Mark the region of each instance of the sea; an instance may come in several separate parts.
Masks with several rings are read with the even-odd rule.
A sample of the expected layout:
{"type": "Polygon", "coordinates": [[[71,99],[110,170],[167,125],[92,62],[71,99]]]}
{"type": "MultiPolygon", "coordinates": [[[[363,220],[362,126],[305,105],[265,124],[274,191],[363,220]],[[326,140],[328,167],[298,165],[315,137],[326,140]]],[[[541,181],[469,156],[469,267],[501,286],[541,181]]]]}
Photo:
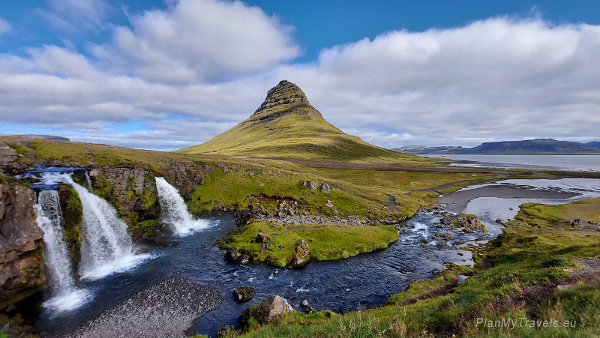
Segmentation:
{"type": "Polygon", "coordinates": [[[482,167],[491,167],[508,169],[515,168],[560,170],[579,171],[600,171],[600,155],[493,155],[471,154],[422,154],[418,156],[429,157],[433,157],[452,160],[451,166],[482,167]]]}

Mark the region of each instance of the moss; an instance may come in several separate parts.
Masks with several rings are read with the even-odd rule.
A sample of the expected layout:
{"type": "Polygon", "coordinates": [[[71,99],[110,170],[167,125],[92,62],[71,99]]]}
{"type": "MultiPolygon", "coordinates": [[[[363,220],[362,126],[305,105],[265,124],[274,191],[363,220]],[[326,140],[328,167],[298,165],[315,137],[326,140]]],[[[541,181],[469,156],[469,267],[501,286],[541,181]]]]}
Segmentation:
{"type": "Polygon", "coordinates": [[[392,242],[398,239],[398,231],[392,226],[350,226],[335,224],[304,225],[285,227],[277,223],[257,222],[231,232],[221,243],[221,247],[229,249],[236,247],[240,251],[246,251],[255,262],[267,263],[281,267],[289,265],[296,254],[296,243],[301,239],[305,240],[310,247],[310,257],[317,260],[332,260],[344,258],[385,248],[392,242]],[[259,232],[268,236],[269,249],[265,250],[262,244],[254,242],[259,232]]]}
{"type": "Polygon", "coordinates": [[[79,227],[83,219],[83,207],[78,194],[72,187],[66,185],[62,185],[58,188],[58,192],[64,221],[63,229],[64,228],[65,241],[71,252],[71,261],[76,266],[78,265],[81,259],[81,254],[80,252],[82,239],[79,227]]]}

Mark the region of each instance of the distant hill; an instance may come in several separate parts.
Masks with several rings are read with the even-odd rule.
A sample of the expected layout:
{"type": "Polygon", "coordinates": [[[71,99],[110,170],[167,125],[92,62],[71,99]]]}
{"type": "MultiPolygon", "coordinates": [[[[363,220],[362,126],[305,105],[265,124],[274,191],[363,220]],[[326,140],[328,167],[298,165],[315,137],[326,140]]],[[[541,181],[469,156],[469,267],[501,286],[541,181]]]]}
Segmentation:
{"type": "Polygon", "coordinates": [[[411,154],[421,154],[438,153],[450,151],[459,151],[464,148],[460,146],[446,146],[432,147],[417,145],[410,145],[408,146],[404,146],[400,148],[393,148],[392,150],[404,153],[411,154]]]}
{"type": "MultiPolygon", "coordinates": [[[[404,152],[415,154],[425,154],[429,153],[436,154],[506,154],[504,155],[516,154],[600,154],[600,148],[572,142],[553,140],[555,139],[533,139],[531,140],[495,142],[486,142],[476,147],[470,148],[455,147],[451,146],[445,147],[435,147],[413,146],[403,147],[397,150],[404,152]]],[[[600,143],[600,142],[590,142],[593,144],[600,143]]]]}
{"type": "Polygon", "coordinates": [[[600,148],[600,141],[593,141],[591,142],[583,143],[583,145],[590,147],[596,148],[600,148]]]}
{"type": "Polygon", "coordinates": [[[179,150],[184,153],[214,153],[235,156],[277,157],[295,159],[301,159],[321,161],[347,161],[372,157],[383,157],[405,159],[409,157],[394,151],[378,147],[365,142],[358,137],[347,134],[325,120],[319,111],[311,105],[303,91],[293,83],[283,80],[276,86],[269,90],[264,101],[256,111],[250,117],[231,129],[202,144],[179,150]]]}

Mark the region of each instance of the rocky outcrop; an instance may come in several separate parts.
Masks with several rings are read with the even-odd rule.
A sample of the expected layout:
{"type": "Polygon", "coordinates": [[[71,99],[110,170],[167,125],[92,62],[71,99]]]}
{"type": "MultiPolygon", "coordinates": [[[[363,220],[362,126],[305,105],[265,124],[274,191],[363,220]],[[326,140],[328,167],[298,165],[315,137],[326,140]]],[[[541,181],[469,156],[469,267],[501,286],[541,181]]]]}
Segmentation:
{"type": "Polygon", "coordinates": [[[320,189],[323,193],[328,194],[332,193],[331,192],[331,188],[329,184],[325,183],[320,183],[309,181],[299,181],[299,184],[311,190],[315,190],[320,189]]]}
{"type": "Polygon", "coordinates": [[[76,268],[81,260],[81,253],[80,251],[82,238],[80,232],[79,226],[83,218],[83,208],[78,194],[71,186],[65,185],[61,185],[57,190],[59,196],[61,209],[63,216],[64,223],[63,227],[64,231],[64,239],[71,253],[71,265],[76,268]]]}
{"type": "Polygon", "coordinates": [[[307,242],[303,239],[299,239],[295,245],[295,253],[292,259],[288,265],[293,268],[302,266],[308,263],[310,256],[310,247],[307,242]]]}
{"type": "Polygon", "coordinates": [[[434,226],[449,229],[462,228],[464,232],[468,233],[472,233],[476,230],[485,230],[478,216],[469,214],[454,214],[449,212],[445,212],[442,218],[439,223],[434,224],[434,226]]]}
{"type": "Polygon", "coordinates": [[[242,330],[247,330],[252,327],[252,324],[257,323],[260,325],[264,325],[285,314],[294,310],[286,299],[277,295],[274,295],[264,299],[261,305],[254,305],[244,310],[238,320],[238,322],[242,330]]]}
{"type": "Polygon", "coordinates": [[[25,290],[35,288],[41,285],[44,279],[42,271],[42,245],[44,233],[37,225],[33,206],[35,202],[35,194],[30,188],[15,184],[9,185],[0,185],[0,298],[5,298],[25,290]]]}
{"type": "Polygon", "coordinates": [[[240,287],[235,287],[233,293],[234,298],[237,302],[242,303],[247,302],[254,298],[255,290],[253,287],[239,286],[240,287]]]}

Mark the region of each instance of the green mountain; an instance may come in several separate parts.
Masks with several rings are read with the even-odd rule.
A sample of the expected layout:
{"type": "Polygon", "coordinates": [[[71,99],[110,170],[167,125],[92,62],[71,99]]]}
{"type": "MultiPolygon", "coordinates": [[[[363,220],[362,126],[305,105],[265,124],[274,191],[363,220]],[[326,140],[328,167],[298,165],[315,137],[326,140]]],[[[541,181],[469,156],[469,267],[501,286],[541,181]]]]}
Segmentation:
{"type": "Polygon", "coordinates": [[[372,145],[355,136],[348,135],[324,119],[320,112],[311,105],[303,91],[294,83],[284,80],[269,90],[264,101],[252,116],[231,129],[202,144],[179,150],[184,153],[214,153],[232,156],[244,156],[273,157],[322,161],[352,161],[375,157],[395,159],[407,159],[412,157],[372,145]]]}

